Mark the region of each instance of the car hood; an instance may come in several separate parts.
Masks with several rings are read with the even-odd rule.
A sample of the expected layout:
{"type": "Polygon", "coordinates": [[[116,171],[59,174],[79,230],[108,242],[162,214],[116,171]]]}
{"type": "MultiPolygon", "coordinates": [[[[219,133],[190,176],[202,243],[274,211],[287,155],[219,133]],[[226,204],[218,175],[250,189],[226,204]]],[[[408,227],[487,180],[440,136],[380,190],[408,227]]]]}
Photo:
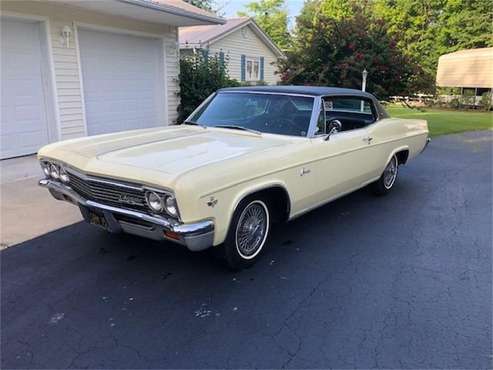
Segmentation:
{"type": "Polygon", "coordinates": [[[175,126],[166,128],[131,131],[121,133],[97,136],[56,144],[49,150],[42,150],[39,154],[61,159],[75,157],[84,158],[88,168],[80,168],[93,172],[99,172],[98,169],[120,168],[149,170],[175,176],[216,162],[229,160],[289,143],[288,139],[274,135],[260,135],[239,130],[185,126],[175,126]]]}

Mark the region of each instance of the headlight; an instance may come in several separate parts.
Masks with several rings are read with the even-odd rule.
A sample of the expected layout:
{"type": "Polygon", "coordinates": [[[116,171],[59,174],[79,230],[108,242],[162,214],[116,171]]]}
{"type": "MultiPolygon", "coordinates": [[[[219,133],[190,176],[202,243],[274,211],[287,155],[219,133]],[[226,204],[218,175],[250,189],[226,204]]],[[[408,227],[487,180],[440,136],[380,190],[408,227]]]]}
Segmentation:
{"type": "Polygon", "coordinates": [[[44,173],[46,177],[50,177],[50,163],[45,161],[41,161],[43,162],[40,162],[43,172],[44,173]]]}
{"type": "Polygon", "coordinates": [[[146,200],[147,204],[152,211],[158,213],[162,212],[164,209],[164,201],[162,197],[156,193],[152,191],[150,191],[146,193],[146,200]]]}
{"type": "Polygon", "coordinates": [[[69,177],[67,173],[63,167],[60,167],[59,172],[59,177],[62,182],[66,184],[70,182],[70,181],[69,177]]]}
{"type": "Polygon", "coordinates": [[[58,180],[60,177],[59,167],[57,165],[53,164],[51,164],[50,167],[50,175],[54,180],[58,180]]]}
{"type": "Polygon", "coordinates": [[[177,207],[176,200],[173,196],[167,196],[165,199],[165,209],[167,213],[171,216],[176,217],[178,216],[178,211],[177,207]]]}

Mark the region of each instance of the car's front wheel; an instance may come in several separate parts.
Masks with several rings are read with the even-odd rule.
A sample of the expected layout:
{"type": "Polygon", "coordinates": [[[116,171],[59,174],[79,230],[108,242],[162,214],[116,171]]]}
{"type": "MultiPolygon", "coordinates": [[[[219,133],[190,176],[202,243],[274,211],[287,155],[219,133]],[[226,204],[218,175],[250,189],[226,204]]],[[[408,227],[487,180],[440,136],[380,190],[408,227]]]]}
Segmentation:
{"type": "Polygon", "coordinates": [[[391,159],[385,168],[380,178],[375,182],[374,182],[372,187],[375,194],[380,195],[384,195],[391,191],[397,179],[399,162],[397,155],[393,155],[391,159]]]}
{"type": "Polygon", "coordinates": [[[249,267],[253,265],[259,257],[266,243],[269,233],[271,225],[271,217],[267,199],[251,197],[241,201],[234,213],[226,239],[223,246],[224,250],[225,259],[229,267],[236,270],[249,267]]]}

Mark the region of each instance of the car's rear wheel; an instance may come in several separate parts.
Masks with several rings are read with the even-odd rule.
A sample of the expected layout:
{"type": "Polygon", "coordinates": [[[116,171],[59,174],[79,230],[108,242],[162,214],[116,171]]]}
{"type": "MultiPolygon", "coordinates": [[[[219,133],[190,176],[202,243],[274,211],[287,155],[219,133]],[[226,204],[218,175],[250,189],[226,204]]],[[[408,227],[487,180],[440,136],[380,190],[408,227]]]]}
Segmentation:
{"type": "Polygon", "coordinates": [[[229,267],[236,270],[252,266],[258,259],[265,246],[269,234],[271,223],[271,218],[267,200],[260,197],[251,197],[241,202],[234,213],[227,237],[223,246],[224,250],[225,259],[229,267]]]}
{"type": "Polygon", "coordinates": [[[391,159],[385,168],[380,178],[375,182],[371,185],[375,194],[380,195],[384,195],[390,192],[394,185],[397,179],[399,162],[397,155],[393,155],[391,159]]]}

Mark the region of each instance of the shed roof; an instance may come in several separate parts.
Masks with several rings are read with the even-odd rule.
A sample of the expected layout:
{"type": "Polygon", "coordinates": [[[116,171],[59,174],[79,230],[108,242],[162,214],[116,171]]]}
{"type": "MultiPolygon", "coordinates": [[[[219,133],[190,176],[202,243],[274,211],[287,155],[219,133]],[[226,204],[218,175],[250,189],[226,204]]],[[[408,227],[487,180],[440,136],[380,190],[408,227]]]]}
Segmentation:
{"type": "Polygon", "coordinates": [[[489,88],[493,88],[493,48],[481,48],[479,49],[473,49],[463,50],[448,54],[442,55],[439,59],[436,80],[437,85],[443,87],[466,87],[489,88]]]}

